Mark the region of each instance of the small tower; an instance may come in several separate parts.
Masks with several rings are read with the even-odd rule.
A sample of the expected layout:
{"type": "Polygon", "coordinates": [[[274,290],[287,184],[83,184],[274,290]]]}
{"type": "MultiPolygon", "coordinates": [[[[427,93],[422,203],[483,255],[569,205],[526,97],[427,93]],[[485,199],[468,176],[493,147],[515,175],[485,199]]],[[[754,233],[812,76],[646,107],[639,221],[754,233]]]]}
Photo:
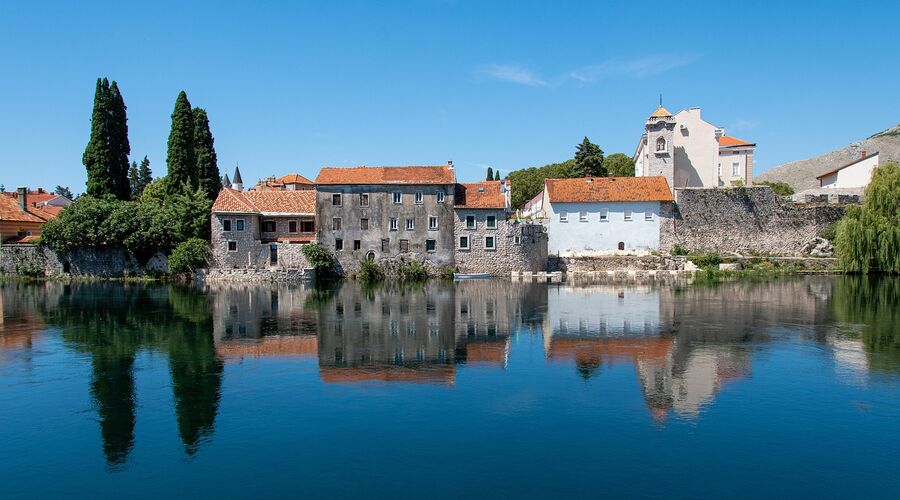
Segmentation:
{"type": "Polygon", "coordinates": [[[222,182],[224,188],[230,188],[232,187],[231,182],[227,173],[225,173],[222,182]]]}
{"type": "Polygon", "coordinates": [[[645,130],[647,138],[647,156],[643,176],[664,176],[674,193],[675,186],[674,182],[675,172],[673,143],[675,120],[670,112],[661,105],[650,116],[645,124],[645,130]]]}
{"type": "Polygon", "coordinates": [[[233,189],[240,192],[243,191],[243,185],[241,176],[240,171],[238,166],[236,166],[235,169],[234,177],[231,184],[232,188],[233,189]]]}

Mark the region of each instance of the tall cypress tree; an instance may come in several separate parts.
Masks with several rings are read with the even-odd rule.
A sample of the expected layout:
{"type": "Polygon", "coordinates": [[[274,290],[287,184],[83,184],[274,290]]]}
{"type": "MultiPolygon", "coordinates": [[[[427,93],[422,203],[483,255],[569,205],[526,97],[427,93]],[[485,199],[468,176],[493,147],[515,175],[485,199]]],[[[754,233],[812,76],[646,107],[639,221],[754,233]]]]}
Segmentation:
{"type": "Polygon", "coordinates": [[[490,181],[493,180],[494,176],[492,167],[488,166],[490,167],[487,167],[487,171],[486,180],[490,181]]]}
{"type": "Polygon", "coordinates": [[[210,130],[207,112],[201,108],[194,108],[192,112],[194,125],[193,141],[196,160],[196,169],[199,187],[204,189],[209,199],[214,201],[222,187],[222,182],[217,165],[217,156],[214,147],[214,139],[210,130]]]}
{"type": "Polygon", "coordinates": [[[150,163],[148,157],[145,155],[138,168],[138,183],[142,194],[144,188],[152,182],[152,172],[150,168],[150,163]]]}
{"type": "Polygon", "coordinates": [[[576,147],[576,153],[574,157],[575,164],[572,172],[574,177],[583,177],[589,175],[600,177],[606,176],[607,172],[603,165],[604,159],[604,154],[598,145],[594,144],[585,136],[582,143],[576,147]]]}
{"type": "Polygon", "coordinates": [[[177,194],[182,192],[184,185],[188,185],[192,190],[198,186],[198,179],[196,169],[196,160],[193,142],[193,136],[194,130],[192,108],[185,92],[181,91],[177,97],[174,110],[172,114],[172,123],[168,142],[167,161],[168,171],[167,190],[169,194],[177,194]]]}
{"type": "Polygon", "coordinates": [[[129,168],[128,174],[128,178],[130,187],[131,197],[133,199],[137,199],[140,195],[141,190],[139,184],[138,166],[136,162],[132,161],[129,168]]]}
{"type": "Polygon", "coordinates": [[[111,125],[109,142],[112,158],[109,170],[111,181],[115,196],[119,199],[127,200],[131,198],[131,188],[128,176],[129,172],[129,166],[130,144],[128,138],[127,117],[126,112],[127,108],[116,81],[113,81],[109,89],[110,117],[111,125]]]}
{"type": "Polygon", "coordinates": [[[116,193],[115,185],[110,172],[114,156],[110,142],[111,121],[109,84],[106,78],[97,78],[91,122],[91,134],[82,159],[87,171],[86,191],[89,196],[99,197],[116,193]]]}
{"type": "Polygon", "coordinates": [[[501,180],[501,175],[499,170],[498,169],[495,173],[494,180],[497,181],[501,180]]]}

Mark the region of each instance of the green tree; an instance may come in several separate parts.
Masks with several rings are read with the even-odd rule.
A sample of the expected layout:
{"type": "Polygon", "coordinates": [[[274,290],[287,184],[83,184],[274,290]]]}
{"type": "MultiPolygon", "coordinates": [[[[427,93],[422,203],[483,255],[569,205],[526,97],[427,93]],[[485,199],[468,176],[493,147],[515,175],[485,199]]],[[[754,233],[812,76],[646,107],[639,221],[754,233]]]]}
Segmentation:
{"type": "Polygon", "coordinates": [[[149,158],[145,155],[138,167],[137,177],[138,185],[140,189],[139,195],[142,194],[144,189],[153,181],[152,173],[150,166],[149,158]]]}
{"type": "Polygon", "coordinates": [[[62,185],[57,185],[54,190],[54,194],[59,195],[57,196],[62,196],[70,200],[74,200],[74,197],[71,191],[68,187],[60,186],[62,185]]]}
{"type": "Polygon", "coordinates": [[[788,196],[792,195],[796,192],[791,185],[784,182],[762,181],[764,182],[754,182],[755,185],[769,186],[777,195],[782,196],[788,196]]]}
{"type": "Polygon", "coordinates": [[[518,208],[542,191],[544,187],[544,180],[550,178],[567,178],[574,177],[574,160],[568,160],[564,162],[546,165],[542,167],[532,167],[510,172],[507,176],[512,186],[511,201],[513,207],[518,208]]]}
{"type": "Polygon", "coordinates": [[[138,172],[138,166],[136,162],[132,161],[129,168],[128,175],[129,182],[131,194],[132,199],[137,199],[141,194],[138,183],[139,183],[138,172]]]}
{"type": "Polygon", "coordinates": [[[172,121],[168,144],[167,156],[168,178],[168,189],[170,194],[176,194],[181,192],[184,185],[192,189],[198,187],[198,178],[196,170],[196,159],[193,142],[194,129],[192,108],[185,92],[181,91],[178,96],[171,117],[172,121]]]}
{"type": "Polygon", "coordinates": [[[622,153],[614,153],[605,158],[603,164],[610,176],[621,177],[633,177],[635,174],[635,167],[633,159],[622,153]]]}
{"type": "Polygon", "coordinates": [[[488,166],[490,167],[487,167],[487,171],[486,180],[490,181],[494,179],[494,176],[492,167],[488,166]]]}
{"type": "Polygon", "coordinates": [[[111,150],[112,160],[109,169],[115,196],[119,199],[126,200],[131,198],[131,188],[128,176],[129,168],[130,143],[128,138],[127,115],[127,108],[116,81],[112,81],[109,90],[110,118],[111,122],[109,143],[111,150]]]}
{"type": "Polygon", "coordinates": [[[214,139],[209,127],[208,113],[202,108],[194,108],[192,112],[194,125],[193,142],[196,160],[196,169],[198,180],[198,186],[206,192],[211,201],[215,199],[222,187],[222,182],[217,165],[217,157],[214,145],[214,139]]]}
{"type": "Polygon", "coordinates": [[[575,164],[573,171],[574,177],[583,177],[590,175],[597,177],[606,176],[607,173],[604,167],[604,154],[598,145],[591,143],[587,137],[584,137],[583,142],[576,147],[576,153],[574,158],[575,164]]]}
{"type": "Polygon", "coordinates": [[[888,163],[875,169],[870,183],[866,189],[864,205],[848,207],[845,216],[838,225],[834,244],[840,266],[848,272],[867,273],[874,271],[889,273],[900,273],[900,164],[888,163]]]}
{"type": "Polygon", "coordinates": [[[109,84],[106,78],[97,78],[91,122],[91,134],[82,159],[87,171],[86,191],[89,196],[99,197],[117,193],[111,171],[114,160],[114,153],[111,141],[112,119],[109,84]]]}

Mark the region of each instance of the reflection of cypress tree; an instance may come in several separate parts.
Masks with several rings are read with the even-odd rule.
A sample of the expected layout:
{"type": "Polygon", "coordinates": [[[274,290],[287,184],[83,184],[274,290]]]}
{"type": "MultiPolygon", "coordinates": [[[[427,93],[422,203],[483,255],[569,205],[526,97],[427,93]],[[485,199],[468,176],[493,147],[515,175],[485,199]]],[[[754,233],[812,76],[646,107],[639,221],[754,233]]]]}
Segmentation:
{"type": "Polygon", "coordinates": [[[896,371],[900,360],[900,317],[900,282],[894,277],[863,276],[859,277],[844,277],[836,280],[830,302],[832,310],[837,321],[864,325],[861,332],[863,344],[866,351],[882,355],[870,358],[870,368],[896,371]]]}
{"type": "Polygon", "coordinates": [[[134,442],[135,410],[135,397],[133,373],[134,354],[128,355],[104,354],[94,355],[93,362],[93,380],[91,384],[91,392],[98,410],[103,448],[107,463],[112,466],[125,464],[134,442]]]}
{"type": "Polygon", "coordinates": [[[193,456],[202,441],[212,434],[220,397],[223,363],[216,355],[208,304],[205,297],[192,289],[172,288],[169,294],[169,302],[182,318],[193,320],[177,322],[170,331],[168,342],[169,357],[179,434],[187,452],[193,456]]]}

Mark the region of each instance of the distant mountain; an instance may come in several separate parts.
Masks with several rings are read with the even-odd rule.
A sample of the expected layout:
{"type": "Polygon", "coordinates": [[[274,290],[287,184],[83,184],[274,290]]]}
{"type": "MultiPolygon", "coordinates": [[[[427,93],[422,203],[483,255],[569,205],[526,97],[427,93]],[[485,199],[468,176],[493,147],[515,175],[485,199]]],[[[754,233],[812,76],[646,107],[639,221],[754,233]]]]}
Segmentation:
{"type": "Polygon", "coordinates": [[[859,157],[863,150],[869,154],[880,153],[880,162],[883,164],[890,161],[900,161],[900,124],[873,135],[866,139],[855,142],[843,148],[813,158],[791,162],[770,169],[754,177],[754,181],[787,182],[798,192],[807,189],[819,187],[817,176],[846,164],[859,157]]]}

